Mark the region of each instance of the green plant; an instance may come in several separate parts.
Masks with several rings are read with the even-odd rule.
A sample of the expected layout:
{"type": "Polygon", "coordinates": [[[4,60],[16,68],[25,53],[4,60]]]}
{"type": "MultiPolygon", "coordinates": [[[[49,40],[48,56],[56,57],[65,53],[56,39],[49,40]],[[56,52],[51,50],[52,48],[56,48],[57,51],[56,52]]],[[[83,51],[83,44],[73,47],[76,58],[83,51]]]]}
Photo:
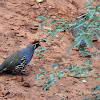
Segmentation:
{"type": "MultiPolygon", "coordinates": [[[[86,28],[85,29],[80,31],[82,31],[82,34],[78,33],[79,34],[75,40],[72,44],[67,51],[67,54],[68,56],[73,47],[78,47],[78,48],[81,53],[83,57],[87,57],[88,56],[92,58],[92,59],[97,56],[100,58],[99,52],[100,54],[100,52],[96,51],[93,53],[92,54],[90,50],[87,49],[92,46],[92,43],[94,34],[96,35],[99,40],[100,40],[100,6],[100,1],[98,1],[98,3],[95,7],[93,4],[93,0],[86,0],[88,3],[88,5],[83,8],[86,9],[87,9],[85,20],[81,20],[80,22],[74,21],[76,22],[70,22],[70,19],[65,19],[63,18],[59,19],[55,19],[51,18],[49,19],[44,15],[38,17],[38,19],[41,19],[42,21],[40,27],[41,25],[41,29],[45,29],[44,28],[43,26],[45,25],[49,27],[45,33],[46,33],[46,37],[42,39],[44,39],[47,43],[49,40],[49,42],[51,46],[49,48],[41,47],[40,49],[36,50],[37,54],[35,55],[41,55],[42,58],[45,58],[43,54],[45,51],[49,51],[49,49],[52,45],[58,41],[64,36],[65,32],[69,30],[73,25],[75,29],[76,28],[82,25],[86,28]],[[56,41],[52,43],[50,40],[51,39],[55,39],[55,35],[59,32],[63,32],[62,36],[56,41]],[[84,39],[86,43],[87,47],[83,47],[79,46],[80,42],[83,38],[84,39]]],[[[100,77],[98,76],[89,76],[89,72],[93,72],[95,70],[91,69],[92,60],[90,59],[86,59],[88,60],[84,60],[85,66],[86,67],[75,65],[73,65],[67,68],[68,69],[63,69],[60,71],[56,70],[58,69],[58,65],[57,64],[53,64],[51,68],[49,68],[53,70],[53,73],[46,71],[44,68],[40,69],[40,73],[35,76],[37,77],[34,77],[38,80],[42,78],[41,77],[45,76],[46,81],[42,84],[44,85],[39,84],[39,83],[37,80],[38,85],[43,87],[44,89],[49,90],[58,95],[63,99],[60,100],[66,100],[66,98],[62,96],[61,96],[57,93],[56,93],[49,89],[49,87],[59,79],[68,77],[83,78],[88,77],[97,78],[99,79],[100,77]],[[67,72],[67,74],[64,73],[67,72]]],[[[98,94],[92,94],[93,98],[92,97],[91,100],[99,100],[100,98],[100,93],[96,93],[98,94]]],[[[100,86],[99,84],[94,88],[93,88],[92,92],[96,91],[100,91],[100,86]]],[[[90,98],[86,96],[86,98],[82,100],[90,100],[90,99],[90,98]]]]}
{"type": "MultiPolygon", "coordinates": [[[[100,91],[100,85],[98,83],[97,86],[92,89],[91,91],[92,93],[91,94],[93,98],[92,97],[91,100],[100,100],[100,93],[94,93],[92,92],[100,91]]],[[[86,96],[87,97],[81,100],[90,100],[90,99],[90,98],[86,96]]]]}

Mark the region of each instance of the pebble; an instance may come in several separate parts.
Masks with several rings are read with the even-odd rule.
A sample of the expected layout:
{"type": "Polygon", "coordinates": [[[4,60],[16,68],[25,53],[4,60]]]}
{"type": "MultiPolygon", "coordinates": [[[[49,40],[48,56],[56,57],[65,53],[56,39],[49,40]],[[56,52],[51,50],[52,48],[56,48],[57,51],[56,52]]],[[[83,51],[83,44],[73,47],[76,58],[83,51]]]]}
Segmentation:
{"type": "Polygon", "coordinates": [[[23,77],[21,76],[17,76],[16,79],[18,82],[23,82],[23,77]]]}
{"type": "Polygon", "coordinates": [[[21,84],[23,85],[22,86],[26,87],[30,87],[30,83],[26,82],[25,82],[21,84]]]}
{"type": "Polygon", "coordinates": [[[82,80],[84,83],[88,81],[85,80],[82,80]]]}

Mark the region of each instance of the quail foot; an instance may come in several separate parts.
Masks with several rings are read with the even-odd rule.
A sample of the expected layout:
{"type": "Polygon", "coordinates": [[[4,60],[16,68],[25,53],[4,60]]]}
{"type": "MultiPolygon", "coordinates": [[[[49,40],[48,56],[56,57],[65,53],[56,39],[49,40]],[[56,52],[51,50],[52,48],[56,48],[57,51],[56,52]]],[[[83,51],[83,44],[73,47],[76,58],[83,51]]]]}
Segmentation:
{"type": "MultiPolygon", "coordinates": [[[[84,30],[84,26],[80,25],[82,26],[80,26],[76,28],[75,29],[73,25],[71,28],[71,31],[73,36],[76,38],[79,32],[80,34],[82,31],[80,29],[84,30]]],[[[82,20],[85,20],[86,15],[84,14],[86,13],[82,14],[78,17],[76,17],[76,21],[78,22],[82,20]]],[[[83,46],[85,44],[85,40],[84,39],[80,42],[80,46],[83,46]]]]}
{"type": "Polygon", "coordinates": [[[31,60],[33,56],[34,52],[35,49],[40,46],[40,42],[36,40],[32,42],[26,47],[27,48],[18,51],[14,53],[5,59],[4,61],[0,66],[0,71],[5,70],[9,71],[7,70],[14,71],[18,70],[22,73],[21,74],[26,74],[21,72],[21,70],[22,70],[27,67],[27,66],[31,60]]]}

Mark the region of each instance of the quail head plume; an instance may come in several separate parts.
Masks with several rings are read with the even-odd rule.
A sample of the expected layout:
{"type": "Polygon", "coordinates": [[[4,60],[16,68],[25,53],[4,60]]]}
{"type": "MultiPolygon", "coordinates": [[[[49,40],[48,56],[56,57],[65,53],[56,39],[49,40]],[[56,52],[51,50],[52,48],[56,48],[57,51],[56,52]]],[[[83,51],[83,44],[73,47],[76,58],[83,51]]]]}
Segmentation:
{"type": "Polygon", "coordinates": [[[14,53],[5,59],[4,61],[0,66],[0,71],[3,70],[17,70],[21,71],[22,69],[26,68],[29,63],[31,60],[33,56],[34,52],[35,49],[40,46],[40,42],[38,40],[34,40],[36,41],[31,42],[26,48],[18,51],[14,53]]]}

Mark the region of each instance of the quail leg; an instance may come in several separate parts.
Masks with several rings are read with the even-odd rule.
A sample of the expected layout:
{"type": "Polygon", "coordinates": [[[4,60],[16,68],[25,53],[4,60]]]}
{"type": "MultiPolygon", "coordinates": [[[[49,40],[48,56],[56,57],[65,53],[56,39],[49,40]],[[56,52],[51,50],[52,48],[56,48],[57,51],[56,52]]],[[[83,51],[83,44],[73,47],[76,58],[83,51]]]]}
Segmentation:
{"type": "Polygon", "coordinates": [[[18,73],[16,73],[13,69],[12,71],[12,75],[18,75],[18,73]]]}

